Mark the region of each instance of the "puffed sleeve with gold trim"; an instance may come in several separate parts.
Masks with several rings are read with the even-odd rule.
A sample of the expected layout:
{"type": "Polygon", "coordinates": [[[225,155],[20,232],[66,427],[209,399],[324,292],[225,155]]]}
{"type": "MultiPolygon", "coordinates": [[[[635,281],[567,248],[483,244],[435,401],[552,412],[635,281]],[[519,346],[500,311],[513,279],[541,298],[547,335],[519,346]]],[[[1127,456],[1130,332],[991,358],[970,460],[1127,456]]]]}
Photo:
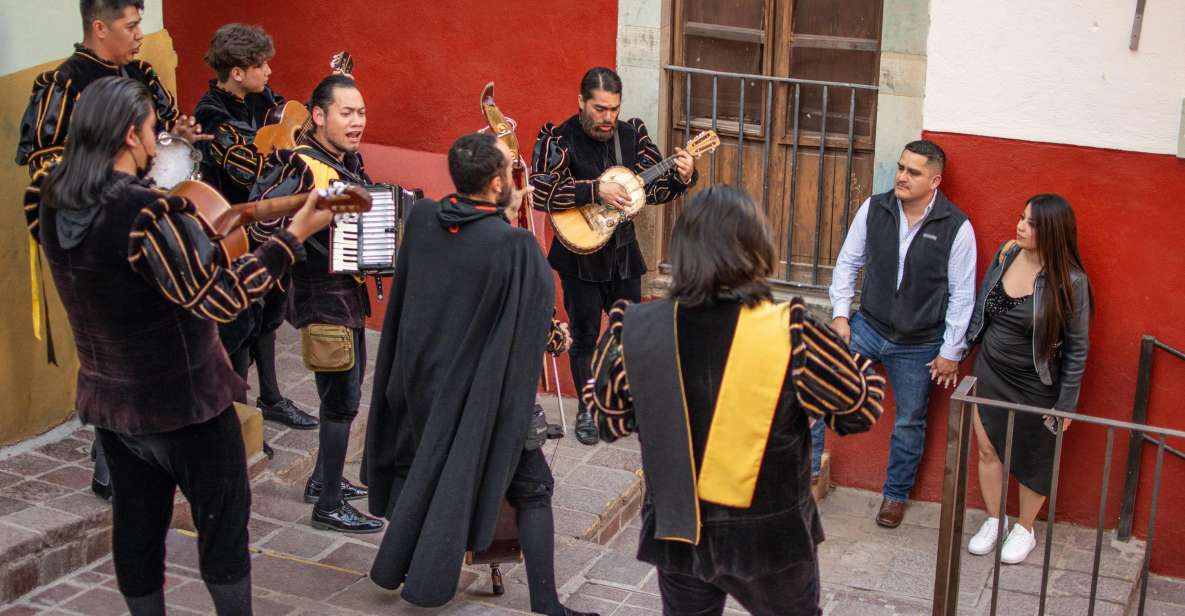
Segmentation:
{"type": "Polygon", "coordinates": [[[577,180],[573,178],[569,167],[571,154],[558,129],[552,123],[546,123],[540,130],[532,154],[532,164],[529,182],[535,189],[533,197],[535,209],[542,211],[563,210],[591,204],[595,198],[595,187],[597,180],[577,180]]]}
{"type": "Polygon", "coordinates": [[[286,230],[279,230],[252,252],[230,261],[226,252],[208,239],[212,231],[188,200],[178,197],[163,196],[141,210],[129,235],[128,261],[133,269],[170,301],[186,309],[199,318],[225,323],[232,320],[255,299],[262,298],[293,263],[304,258],[304,249],[296,237],[286,230]]]}
{"type": "Polygon", "coordinates": [[[834,332],[811,315],[800,298],[794,298],[791,304],[791,341],[792,347],[791,370],[794,378],[798,403],[815,418],[824,422],[840,435],[859,433],[869,430],[882,413],[885,379],[874,371],[871,360],[850,351],[846,343],[834,332]]]}
{"type": "Polygon", "coordinates": [[[609,325],[599,342],[592,360],[592,377],[582,388],[582,397],[586,408],[590,410],[602,439],[611,442],[638,431],[633,409],[633,401],[624,364],[621,334],[626,306],[630,303],[625,300],[620,300],[613,305],[608,315],[609,325]]]}
{"type": "Polygon", "coordinates": [[[35,78],[30,98],[20,124],[20,132],[15,163],[27,166],[31,177],[39,169],[57,160],[61,156],[70,118],[78,95],[72,81],[59,70],[43,72],[35,78]]]}

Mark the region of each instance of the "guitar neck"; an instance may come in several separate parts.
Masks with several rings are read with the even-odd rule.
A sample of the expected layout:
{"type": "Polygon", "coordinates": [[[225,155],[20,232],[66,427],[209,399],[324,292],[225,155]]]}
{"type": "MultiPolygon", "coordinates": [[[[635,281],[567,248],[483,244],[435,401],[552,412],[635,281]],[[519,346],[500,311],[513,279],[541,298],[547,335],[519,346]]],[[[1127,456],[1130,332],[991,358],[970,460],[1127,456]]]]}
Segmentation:
{"type": "Polygon", "coordinates": [[[659,177],[665,174],[675,167],[678,156],[674,155],[661,161],[655,165],[643,171],[639,175],[644,185],[647,185],[659,177]]]}
{"type": "Polygon", "coordinates": [[[231,210],[237,214],[242,220],[241,224],[245,225],[254,222],[272,220],[289,215],[299,210],[307,198],[307,193],[302,193],[287,196],[271,198],[232,206],[231,210]]]}

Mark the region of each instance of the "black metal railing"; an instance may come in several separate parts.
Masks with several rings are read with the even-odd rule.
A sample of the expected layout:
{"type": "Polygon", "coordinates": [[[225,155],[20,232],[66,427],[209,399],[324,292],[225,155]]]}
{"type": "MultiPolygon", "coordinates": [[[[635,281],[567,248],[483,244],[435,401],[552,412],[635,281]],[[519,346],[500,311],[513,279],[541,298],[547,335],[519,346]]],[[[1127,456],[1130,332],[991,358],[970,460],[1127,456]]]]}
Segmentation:
{"type": "MultiPolygon", "coordinates": [[[[785,213],[784,268],[772,281],[788,287],[823,289],[826,285],[819,280],[823,257],[822,238],[834,229],[824,229],[823,216],[826,199],[825,165],[829,131],[846,136],[846,140],[833,139],[832,151],[836,150],[835,142],[846,149],[843,211],[839,221],[845,233],[851,213],[853,162],[856,133],[857,93],[877,93],[877,85],[822,81],[720,71],[681,66],[667,65],[664,69],[673,76],[682,76],[683,112],[682,125],[685,141],[690,139],[694,123],[717,131],[721,126],[720,97],[722,81],[729,88],[735,81],[738,94],[736,119],[728,119],[730,132],[735,121],[736,143],[735,184],[744,185],[745,137],[760,138],[763,147],[760,203],[769,218],[771,204],[770,167],[771,147],[775,140],[773,130],[774,88],[787,88],[788,103],[786,107],[790,128],[788,185],[781,192],[785,213]],[[818,141],[818,186],[815,194],[813,251],[809,258],[809,274],[796,276],[794,272],[794,232],[797,196],[799,168],[799,150],[801,138],[807,131],[800,126],[803,88],[821,88],[821,106],[818,129],[809,131],[818,141]],[[764,102],[759,131],[746,132],[746,91],[753,82],[761,83],[764,102]],[[711,79],[710,117],[692,113],[692,77],[711,79]],[[846,122],[846,131],[829,128],[829,104],[836,91],[847,94],[849,101],[847,113],[836,119],[846,122]]],[[[718,182],[717,151],[710,155],[707,183],[718,182]]],[[[674,85],[674,96],[678,96],[679,85],[674,85]]],[[[872,144],[872,135],[868,134],[868,145],[872,144]]],[[[777,229],[770,229],[777,237],[777,229]]]]}
{"type": "MultiPolygon", "coordinates": [[[[1133,431],[1130,436],[1125,480],[1117,538],[1122,541],[1131,540],[1144,450],[1143,445],[1156,443],[1141,432],[1133,431]]],[[[1155,351],[1159,349],[1179,359],[1185,360],[1185,353],[1166,344],[1152,336],[1144,335],[1141,340],[1140,354],[1136,392],[1131,421],[1138,424],[1146,424],[1151,391],[1151,375],[1155,351]]],[[[1164,446],[1166,452],[1185,461],[1185,452],[1173,447],[1164,446]]]]}
{"type": "Polygon", "coordinates": [[[1116,430],[1127,430],[1157,444],[1156,460],[1144,556],[1139,577],[1138,616],[1144,615],[1148,575],[1153,545],[1164,458],[1168,438],[1185,439],[1185,431],[1156,427],[981,398],[973,395],[976,379],[970,375],[962,380],[951,398],[946,445],[946,455],[932,614],[936,616],[956,616],[958,608],[961,558],[973,413],[977,405],[992,406],[994,412],[1008,412],[1008,419],[1003,456],[1003,485],[1000,497],[998,537],[992,581],[990,615],[997,616],[1001,559],[1004,530],[1015,413],[1037,414],[1054,418],[1057,425],[1039,599],[1039,616],[1046,614],[1052,549],[1057,505],[1059,472],[1065,420],[1107,428],[1107,433],[1095,539],[1090,598],[1087,616],[1095,613],[1108,494],[1116,430]]]}

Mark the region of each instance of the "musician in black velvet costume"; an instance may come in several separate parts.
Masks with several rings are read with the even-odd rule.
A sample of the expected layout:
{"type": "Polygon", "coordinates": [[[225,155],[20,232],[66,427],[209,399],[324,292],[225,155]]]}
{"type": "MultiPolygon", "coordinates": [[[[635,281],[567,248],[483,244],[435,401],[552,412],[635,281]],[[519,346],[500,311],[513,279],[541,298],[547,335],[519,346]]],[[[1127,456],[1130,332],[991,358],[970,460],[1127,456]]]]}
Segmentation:
{"type": "Polygon", "coordinates": [[[199,568],[219,615],[251,614],[251,590],[247,524],[250,511],[250,494],[240,422],[231,405],[247,385],[233,370],[217,336],[216,323],[228,321],[267,291],[303,254],[302,239],[331,222],[330,211],[316,211],[317,195],[310,196],[289,226],[250,253],[231,261],[227,252],[207,238],[214,232],[186,198],[163,195],[144,179],[156,151],[154,99],[142,82],[109,76],[91,83],[79,98],[61,163],[38,170],[25,200],[26,214],[39,222],[30,229],[42,246],[73,331],[79,359],[76,409],[82,422],[92,425],[108,456],[113,490],[112,548],[117,584],[133,616],[164,615],[165,540],[171,522],[175,491],[179,487],[188,500],[198,535],[199,568]]]}
{"type": "MultiPolygon", "coordinates": [[[[30,99],[21,121],[16,163],[27,166],[31,177],[38,171],[57,161],[61,156],[78,96],[92,83],[107,76],[125,76],[145,85],[152,97],[156,118],[155,131],[172,131],[190,142],[204,140],[200,125],[177,111],[174,95],[165,88],[151,64],[133,57],[139,52],[143,37],[140,25],[144,6],[143,0],[81,0],[80,9],[83,26],[83,42],[74,46],[74,53],[55,69],[42,73],[35,79],[30,99]]],[[[108,471],[101,445],[97,440],[92,452],[95,462],[92,490],[102,498],[110,498],[111,492],[108,471]]],[[[30,228],[35,234],[37,221],[33,215],[30,228]]]]}
{"type": "Polygon", "coordinates": [[[406,223],[406,237],[399,253],[377,361],[363,467],[370,494],[371,514],[387,516],[390,522],[369,577],[384,588],[402,588],[402,599],[425,608],[443,605],[455,595],[465,550],[484,551],[491,543],[503,497],[514,507],[534,612],[554,616],[579,616],[559,602],[554,577],[554,526],[550,501],[554,482],[541,448],[526,449],[543,350],[563,352],[562,328],[553,318],[554,288],[550,271],[534,237],[526,229],[511,227],[524,193],[514,189],[509,148],[488,134],[473,134],[460,137],[449,150],[449,171],[458,192],[438,202],[424,199],[415,204],[406,223]]]}
{"type": "MultiPolygon", "coordinates": [[[[544,211],[563,210],[599,202],[618,209],[629,202],[627,192],[618,184],[596,180],[610,166],[622,165],[638,173],[659,163],[663,158],[640,119],[618,121],[622,94],[621,80],[613,70],[599,67],[587,71],[580,85],[579,112],[558,126],[548,123],[541,128],[533,152],[530,182],[535,188],[535,208],[544,211]]],[[[641,301],[641,281],[647,267],[638,244],[632,220],[619,225],[605,246],[591,254],[578,255],[554,239],[547,260],[559,274],[573,339],[569,357],[571,372],[578,387],[586,381],[603,314],[619,299],[641,301]]],[[[676,167],[645,187],[647,204],[667,203],[686,191],[697,179],[691,155],[676,147],[679,157],[676,167]]],[[[582,401],[578,412],[575,432],[580,443],[596,444],[598,434],[582,401]]]]}
{"type": "MultiPolygon", "coordinates": [[[[302,329],[302,349],[306,365],[313,369],[320,401],[319,449],[315,469],[305,486],[304,501],[314,504],[310,522],[315,528],[350,533],[373,533],[382,530],[382,522],[358,511],[348,501],[366,497],[367,491],[342,477],[351,425],[358,412],[366,363],[364,323],[370,312],[369,296],[363,277],[330,272],[329,230],[324,230],[306,241],[308,259],[293,269],[286,319],[295,327],[302,329]],[[312,365],[315,345],[332,359],[341,359],[341,364],[312,365]]],[[[252,199],[276,197],[324,187],[339,181],[362,185],[372,184],[358,151],[366,124],[366,104],[353,79],[343,75],[332,75],[321,80],[309,100],[314,130],[294,150],[273,152],[252,192],[252,199]]],[[[271,233],[284,224],[283,220],[257,225],[264,233],[271,233]]]]}
{"type": "MultiPolygon", "coordinates": [[[[215,71],[216,79],[210,80],[208,92],[196,103],[195,116],[213,140],[203,143],[202,179],[217,189],[230,204],[245,203],[263,168],[264,160],[253,143],[257,131],[266,121],[268,114],[285,101],[267,85],[271,72],[269,62],[274,55],[273,40],[259,27],[234,23],[221,26],[214,34],[204,60],[215,71]]],[[[318,420],[301,410],[290,400],[281,395],[275,368],[275,332],[284,320],[289,280],[283,279],[262,302],[256,302],[233,322],[220,327],[220,335],[238,373],[246,379],[250,363],[254,360],[259,378],[259,394],[255,402],[267,420],[276,421],[296,429],[314,429],[318,420]]],[[[253,246],[267,241],[269,227],[248,225],[248,236],[253,246]]]]}
{"type": "Polygon", "coordinates": [[[645,304],[617,303],[610,312],[609,327],[594,356],[594,378],[582,391],[605,440],[612,441],[637,431],[647,483],[637,558],[656,565],[664,614],[671,616],[720,615],[730,594],[754,616],[815,616],[820,614],[817,546],[824,534],[810,489],[810,440],[808,420],[822,421],[841,434],[867,431],[880,415],[885,382],[830,329],[810,316],[801,299],[774,304],[768,281],[776,256],[762,212],[746,194],[730,186],[713,186],[697,195],[678,218],[671,237],[672,287],[669,298],[645,304]]]}

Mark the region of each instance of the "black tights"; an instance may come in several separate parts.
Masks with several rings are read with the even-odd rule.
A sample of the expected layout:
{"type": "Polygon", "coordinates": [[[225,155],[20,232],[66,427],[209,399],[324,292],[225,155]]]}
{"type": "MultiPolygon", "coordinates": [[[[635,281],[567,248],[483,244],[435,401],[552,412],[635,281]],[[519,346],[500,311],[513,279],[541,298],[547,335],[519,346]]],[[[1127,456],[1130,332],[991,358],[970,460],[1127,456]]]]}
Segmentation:
{"type": "Polygon", "coordinates": [[[319,442],[319,449],[313,476],[314,480],[322,484],[321,493],[316,506],[323,511],[332,511],[341,505],[341,481],[347,452],[351,423],[331,420],[323,418],[320,423],[319,442]]]}
{"type": "Polygon", "coordinates": [[[554,560],[554,525],[552,508],[548,506],[517,510],[516,518],[528,581],[531,610],[537,613],[559,616],[564,616],[564,608],[559,600],[555,581],[554,560]]]}

